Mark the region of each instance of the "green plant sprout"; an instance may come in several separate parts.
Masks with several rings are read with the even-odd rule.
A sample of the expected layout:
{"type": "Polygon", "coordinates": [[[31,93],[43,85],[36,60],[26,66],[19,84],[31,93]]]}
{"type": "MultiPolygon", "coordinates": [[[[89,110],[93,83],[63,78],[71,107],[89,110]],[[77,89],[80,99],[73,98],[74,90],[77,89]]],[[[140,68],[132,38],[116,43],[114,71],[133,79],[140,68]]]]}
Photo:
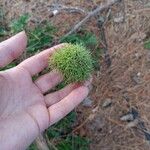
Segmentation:
{"type": "Polygon", "coordinates": [[[150,39],[148,40],[144,43],[144,48],[150,50],[150,39]]]}
{"type": "Polygon", "coordinates": [[[91,73],[93,69],[93,61],[92,57],[90,53],[83,45],[79,44],[66,44],[64,47],[54,53],[50,58],[49,65],[51,69],[55,69],[62,73],[62,74],[64,78],[64,82],[67,84],[75,82],[80,82],[88,79],[89,78],[91,73]]]}
{"type": "Polygon", "coordinates": [[[28,21],[30,17],[29,14],[23,14],[25,15],[21,15],[18,19],[12,21],[11,25],[10,23],[11,32],[13,33],[17,33],[23,30],[24,30],[27,25],[28,21]]]}

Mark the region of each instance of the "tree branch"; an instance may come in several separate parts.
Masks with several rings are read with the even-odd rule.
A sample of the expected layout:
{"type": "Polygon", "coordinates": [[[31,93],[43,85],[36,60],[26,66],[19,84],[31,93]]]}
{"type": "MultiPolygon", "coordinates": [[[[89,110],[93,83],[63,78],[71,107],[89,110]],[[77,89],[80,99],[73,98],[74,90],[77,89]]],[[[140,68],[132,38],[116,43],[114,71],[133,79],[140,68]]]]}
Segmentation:
{"type": "Polygon", "coordinates": [[[122,0],[109,0],[109,2],[107,4],[99,6],[99,7],[89,13],[88,14],[87,16],[72,28],[68,33],[63,36],[66,37],[71,34],[75,32],[76,30],[77,32],[77,29],[87,22],[89,19],[98,13],[104,11],[102,10],[108,9],[108,8],[116,3],[120,2],[122,0]]]}
{"type": "Polygon", "coordinates": [[[75,12],[79,13],[86,14],[87,12],[81,8],[76,7],[72,7],[59,4],[52,4],[47,6],[51,9],[49,10],[53,10],[52,11],[56,10],[60,12],[62,10],[67,11],[71,13],[75,12]]]}

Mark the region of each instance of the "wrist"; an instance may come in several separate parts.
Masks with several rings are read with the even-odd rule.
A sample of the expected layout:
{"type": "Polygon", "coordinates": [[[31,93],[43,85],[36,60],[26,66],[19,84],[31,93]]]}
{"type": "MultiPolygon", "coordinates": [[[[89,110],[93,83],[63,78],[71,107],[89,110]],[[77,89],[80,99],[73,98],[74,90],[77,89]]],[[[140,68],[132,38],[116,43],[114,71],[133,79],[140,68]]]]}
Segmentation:
{"type": "Polygon", "coordinates": [[[1,119],[0,124],[0,149],[15,150],[26,149],[34,140],[38,135],[39,134],[39,130],[37,126],[30,116],[28,114],[24,113],[22,114],[17,115],[10,117],[12,118],[1,119]],[[9,145],[8,143],[9,140],[9,145]]]}

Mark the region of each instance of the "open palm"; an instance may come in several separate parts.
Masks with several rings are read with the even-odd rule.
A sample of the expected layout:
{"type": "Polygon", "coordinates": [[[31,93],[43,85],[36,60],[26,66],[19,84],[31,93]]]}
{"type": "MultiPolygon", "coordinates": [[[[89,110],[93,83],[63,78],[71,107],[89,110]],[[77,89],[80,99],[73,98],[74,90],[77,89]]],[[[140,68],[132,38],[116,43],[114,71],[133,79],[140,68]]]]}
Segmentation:
{"type": "MultiPolygon", "coordinates": [[[[32,57],[27,59],[14,68],[4,71],[0,71],[0,149],[14,150],[21,149],[25,149],[38,135],[40,133],[53,124],[62,118],[66,115],[75,107],[87,96],[88,92],[88,83],[83,85],[71,84],[60,90],[56,92],[45,95],[47,91],[54,87],[63,80],[62,75],[58,72],[54,70],[40,77],[33,82],[32,77],[40,72],[48,66],[48,60],[51,54],[57,50],[58,50],[65,45],[61,44],[46,50],[32,57]],[[9,144],[6,142],[9,141],[9,144]]],[[[25,34],[26,33],[22,32],[11,38],[1,43],[0,44],[0,67],[3,67],[21,55],[21,54],[26,47],[27,39],[25,34]]]]}

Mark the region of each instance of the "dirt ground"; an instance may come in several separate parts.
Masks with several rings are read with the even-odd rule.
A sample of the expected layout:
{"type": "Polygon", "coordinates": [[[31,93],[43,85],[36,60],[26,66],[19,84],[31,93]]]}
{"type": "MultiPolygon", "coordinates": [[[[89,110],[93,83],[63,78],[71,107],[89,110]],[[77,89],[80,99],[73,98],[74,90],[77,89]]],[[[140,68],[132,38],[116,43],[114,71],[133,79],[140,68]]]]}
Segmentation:
{"type": "MultiPolygon", "coordinates": [[[[83,136],[89,137],[91,140],[90,150],[146,150],[150,149],[150,51],[143,48],[144,40],[150,38],[150,0],[124,0],[111,8],[111,18],[105,25],[105,31],[109,54],[111,59],[111,66],[107,67],[103,57],[100,57],[101,67],[100,71],[96,71],[93,76],[93,88],[90,95],[90,99],[92,99],[92,104],[89,108],[82,105],[81,104],[77,111],[80,112],[78,125],[75,129],[75,132],[83,136]],[[132,121],[122,121],[121,117],[127,114],[133,115],[132,121]],[[104,105],[108,100],[112,103],[106,107],[104,105]]],[[[85,17],[85,14],[69,13],[63,11],[63,12],[51,18],[50,17],[50,5],[53,3],[57,3],[69,6],[74,6],[82,8],[87,12],[95,8],[96,6],[101,4],[102,0],[44,0],[3,0],[2,3],[7,15],[7,22],[27,12],[32,14],[31,19],[31,26],[41,20],[51,20],[60,30],[58,36],[62,35],[68,32],[71,27],[85,17]]],[[[96,18],[92,18],[85,26],[91,31],[95,33],[98,36],[100,32],[96,24],[96,18]]]]}

